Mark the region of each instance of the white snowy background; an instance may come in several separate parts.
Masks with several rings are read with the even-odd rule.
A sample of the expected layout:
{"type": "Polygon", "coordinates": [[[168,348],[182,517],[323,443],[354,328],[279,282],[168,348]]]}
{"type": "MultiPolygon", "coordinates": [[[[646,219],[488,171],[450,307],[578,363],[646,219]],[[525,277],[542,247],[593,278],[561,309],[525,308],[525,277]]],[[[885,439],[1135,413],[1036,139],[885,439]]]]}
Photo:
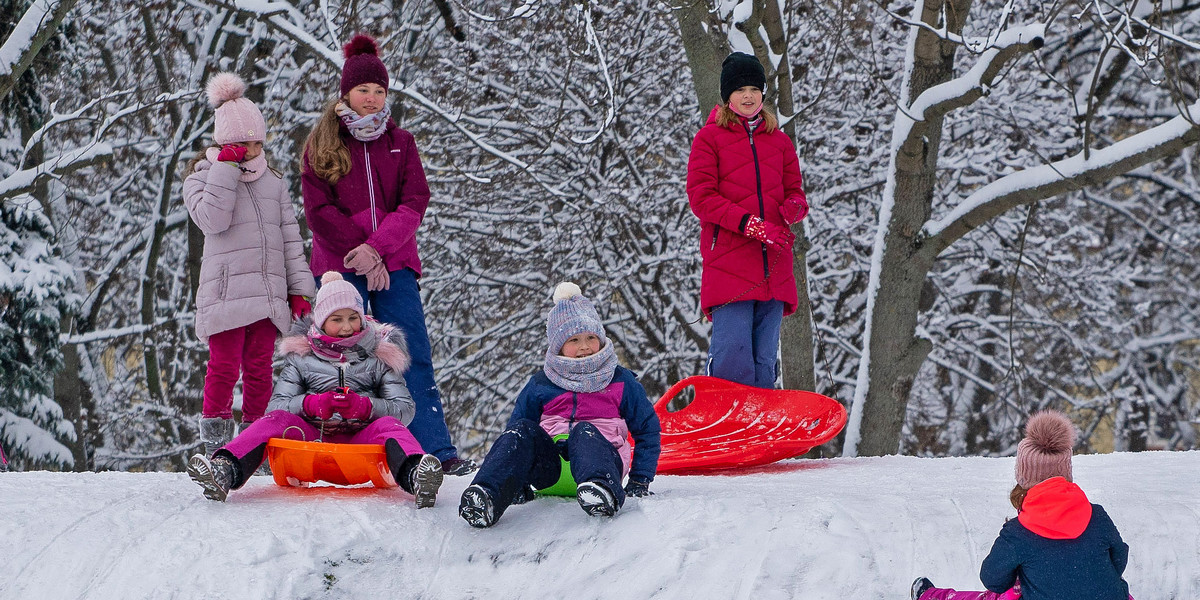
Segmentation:
{"type": "MultiPolygon", "coordinates": [[[[922,574],[940,585],[979,589],[978,570],[1004,520],[1015,514],[1007,499],[1015,459],[884,457],[787,461],[736,476],[659,476],[653,484],[654,497],[630,500],[614,519],[589,518],[572,499],[546,498],[511,508],[492,529],[474,530],[457,516],[458,498],[469,479],[449,476],[434,508],[417,511],[408,495],[399,490],[333,488],[287,489],[275,486],[269,477],[256,476],[224,504],[204,500],[199,488],[179,473],[0,473],[0,599],[376,598],[479,599],[538,598],[795,599],[907,598],[910,581],[922,574]]],[[[1131,549],[1126,578],[1137,600],[1200,599],[1200,451],[1075,456],[1075,478],[1093,501],[1105,506],[1131,549]]]]}

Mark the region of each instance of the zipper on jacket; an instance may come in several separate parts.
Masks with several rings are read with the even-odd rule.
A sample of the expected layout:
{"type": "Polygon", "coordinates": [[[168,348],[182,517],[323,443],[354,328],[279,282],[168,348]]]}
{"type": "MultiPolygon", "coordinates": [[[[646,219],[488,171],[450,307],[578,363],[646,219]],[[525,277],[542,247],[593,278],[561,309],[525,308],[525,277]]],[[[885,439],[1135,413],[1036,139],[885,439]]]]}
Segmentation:
{"type": "MultiPolygon", "coordinates": [[[[269,259],[267,245],[268,245],[263,225],[263,220],[260,208],[257,201],[258,199],[248,182],[243,182],[251,199],[251,204],[255,213],[256,218],[260,235],[261,261],[260,273],[269,299],[273,296],[271,285],[267,272],[269,259]]],[[[269,318],[273,320],[275,316],[274,304],[268,300],[267,304],[268,306],[269,318]]]]}
{"type": "Polygon", "coordinates": [[[368,147],[366,142],[361,142],[363,146],[369,194],[370,208],[372,223],[372,232],[376,232],[378,225],[376,211],[376,203],[373,182],[373,177],[371,164],[368,147]]]}
{"type": "Polygon", "coordinates": [[[571,413],[568,424],[568,434],[572,428],[573,430],[573,425],[576,418],[578,405],[578,392],[572,391],[573,400],[573,404],[571,413]]]}
{"type": "MultiPolygon", "coordinates": [[[[765,223],[765,210],[762,190],[761,173],[756,148],[753,137],[753,131],[750,127],[748,122],[743,119],[743,126],[747,131],[755,168],[756,178],[757,195],[759,206],[759,216],[765,223]]],[[[762,242],[761,247],[763,264],[764,278],[769,278],[769,271],[767,251],[767,245],[762,242]]]]}
{"type": "Polygon", "coordinates": [[[714,232],[711,245],[710,250],[715,249],[716,244],[720,229],[719,225],[713,223],[714,232]]]}

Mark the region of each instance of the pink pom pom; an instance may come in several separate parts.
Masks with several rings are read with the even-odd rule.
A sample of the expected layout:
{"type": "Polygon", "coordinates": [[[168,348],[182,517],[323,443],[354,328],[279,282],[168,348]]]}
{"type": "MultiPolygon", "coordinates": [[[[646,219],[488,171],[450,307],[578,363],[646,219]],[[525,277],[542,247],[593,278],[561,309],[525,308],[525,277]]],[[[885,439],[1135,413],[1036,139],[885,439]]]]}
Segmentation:
{"type": "Polygon", "coordinates": [[[324,285],[330,283],[334,281],[340,281],[344,279],[340,272],[334,271],[329,271],[322,275],[321,280],[321,284],[324,285]]]}
{"type": "Polygon", "coordinates": [[[357,55],[364,54],[378,55],[378,47],[374,39],[369,36],[362,34],[357,34],[343,48],[345,58],[350,58],[357,55]]]}
{"type": "Polygon", "coordinates": [[[1026,427],[1026,438],[1034,448],[1045,454],[1068,453],[1073,449],[1075,435],[1074,428],[1070,420],[1063,413],[1056,411],[1045,411],[1033,415],[1029,420],[1026,427]]]}
{"type": "Polygon", "coordinates": [[[226,102],[242,97],[246,88],[246,84],[238,75],[228,72],[224,72],[216,75],[210,79],[206,90],[210,105],[214,108],[219,107],[226,102]]]}

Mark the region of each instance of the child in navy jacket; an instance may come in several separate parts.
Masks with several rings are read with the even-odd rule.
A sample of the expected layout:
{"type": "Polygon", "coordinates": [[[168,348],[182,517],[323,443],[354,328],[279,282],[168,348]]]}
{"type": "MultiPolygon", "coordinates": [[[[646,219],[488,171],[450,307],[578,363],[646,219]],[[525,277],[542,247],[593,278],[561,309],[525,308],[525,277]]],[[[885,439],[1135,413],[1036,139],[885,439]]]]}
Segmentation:
{"type": "Polygon", "coordinates": [[[534,374],[521,392],[505,432],[495,441],[476,477],[462,495],[459,513],[473,527],[490,527],[510,505],[528,501],[532,489],[546,489],[558,483],[562,468],[560,457],[568,459],[580,506],[590,515],[612,516],[623,505],[626,495],[645,496],[656,471],[660,448],[660,423],[635,374],[619,365],[595,308],[574,283],[565,282],[557,286],[547,325],[548,346],[544,368],[534,374]],[[636,447],[631,449],[628,439],[631,433],[636,447]],[[630,477],[627,485],[621,486],[625,473],[630,477]],[[564,441],[554,439],[561,434],[569,434],[564,441]]]}
{"type": "Polygon", "coordinates": [[[1005,600],[1020,598],[1027,600],[1125,600],[1131,597],[1122,575],[1128,561],[1128,549],[1112,521],[1100,505],[1090,503],[1081,489],[1072,482],[1071,453],[1074,442],[1074,429],[1068,418],[1057,410],[1035,414],[1028,422],[1026,436],[1018,446],[1016,473],[1017,484],[1009,496],[1019,516],[1006,522],[981,568],[980,577],[988,592],[966,592],[937,588],[926,578],[917,578],[910,593],[913,600],[1005,600]]]}

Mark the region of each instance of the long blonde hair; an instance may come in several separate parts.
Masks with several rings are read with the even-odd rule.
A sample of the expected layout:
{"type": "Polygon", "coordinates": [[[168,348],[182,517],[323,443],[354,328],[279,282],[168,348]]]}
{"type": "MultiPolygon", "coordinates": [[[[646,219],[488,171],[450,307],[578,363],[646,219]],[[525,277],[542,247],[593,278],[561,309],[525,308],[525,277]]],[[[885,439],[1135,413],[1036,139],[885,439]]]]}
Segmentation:
{"type": "MultiPolygon", "coordinates": [[[[730,127],[738,123],[740,119],[744,118],[731,109],[728,102],[720,106],[716,119],[716,123],[721,127],[730,127]]],[[[770,133],[778,129],[778,119],[764,106],[759,115],[763,120],[763,129],[764,133],[770,133]]]]}
{"type": "Polygon", "coordinates": [[[319,177],[334,185],[352,169],[352,163],[349,151],[339,134],[341,120],[336,111],[336,106],[342,99],[336,98],[328,102],[318,122],[314,127],[307,138],[302,156],[301,170],[306,159],[313,172],[319,177]]]}

